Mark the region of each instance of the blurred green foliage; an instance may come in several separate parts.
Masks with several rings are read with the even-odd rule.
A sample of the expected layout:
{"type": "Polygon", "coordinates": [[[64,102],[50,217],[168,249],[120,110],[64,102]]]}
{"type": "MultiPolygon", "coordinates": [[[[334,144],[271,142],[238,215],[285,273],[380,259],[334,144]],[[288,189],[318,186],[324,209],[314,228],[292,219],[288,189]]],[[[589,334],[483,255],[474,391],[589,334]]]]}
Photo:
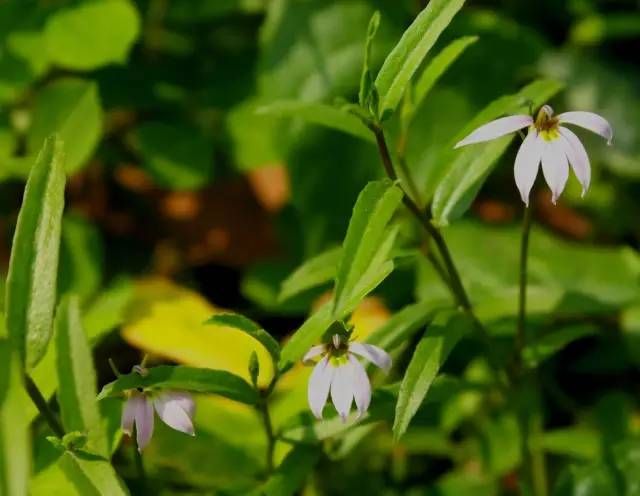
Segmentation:
{"type": "MultiPolygon", "coordinates": [[[[376,392],[371,411],[361,423],[330,418],[316,424],[305,406],[308,371],[295,366],[274,390],[273,427],[292,443],[276,443],[277,471],[265,478],[265,435],[255,410],[220,397],[199,396],[195,439],[160,426],[144,457],[147,479],[146,493],[134,469],[133,445],[119,435],[120,401],[100,404],[115,469],[132,494],[359,494],[452,496],[517,494],[523,437],[516,417],[522,402],[538,413],[529,443],[546,460],[549,495],[640,495],[640,201],[640,8],[636,0],[542,0],[531,2],[476,0],[467,2],[417,70],[414,83],[433,60],[435,71],[398,103],[398,110],[385,124],[392,154],[405,160],[417,188],[443,230],[477,313],[495,339],[496,353],[506,356],[515,331],[520,201],[511,176],[516,144],[504,138],[482,157],[474,150],[452,152],[455,139],[485,120],[547,102],[559,110],[598,111],[614,125],[614,147],[584,134],[593,169],[592,187],[584,199],[573,177],[558,207],[552,208],[543,188],[535,190],[537,228],[532,233],[528,322],[533,338],[524,352],[527,367],[537,367],[538,397],[501,400],[491,393],[488,366],[472,336],[452,335],[457,345],[450,353],[420,333],[433,312],[451,297],[418,250],[418,229],[399,212],[392,237],[393,272],[352,318],[358,335],[389,346],[399,367],[376,392]],[[450,356],[437,377],[430,361],[411,361],[414,349],[440,363],[431,348],[450,356]],[[397,399],[406,410],[399,441],[391,434],[397,399]],[[401,386],[406,367],[420,391],[407,398],[401,386]],[[436,57],[447,46],[452,60],[436,57]]],[[[368,59],[374,76],[401,35],[428,2],[405,0],[0,0],[0,203],[3,263],[6,269],[23,186],[45,138],[56,131],[65,144],[68,206],[62,224],[58,292],[78,294],[82,325],[74,319],[72,338],[84,327],[102,385],[115,379],[106,362],[111,357],[125,373],[139,360],[139,349],[153,352],[155,361],[221,368],[247,378],[252,342],[244,333],[199,326],[220,306],[247,314],[281,340],[300,327],[312,307],[318,308],[337,271],[348,281],[350,266],[339,267],[340,249],[359,191],[384,174],[375,146],[356,116],[346,116],[345,133],[312,124],[334,122],[336,108],[358,99],[369,19],[379,9],[381,22],[368,59]]],[[[9,365],[0,371],[0,444],[25,436],[20,423],[31,419],[34,442],[30,495],[118,494],[121,490],[109,464],[74,452],[60,453],[44,439],[50,432],[21,394],[4,395],[3,385],[20,381],[9,365]],[[92,472],[108,488],[81,488],[92,472]]],[[[61,343],[53,342],[32,376],[47,399],[56,392],[61,343]]],[[[0,476],[17,470],[13,494],[19,494],[24,451],[8,462],[0,453],[0,476]]],[[[312,339],[327,330],[330,307],[326,305],[305,325],[312,339]]],[[[273,373],[268,353],[258,348],[259,384],[267,385],[273,373]]],[[[294,340],[283,347],[282,363],[295,362],[308,343],[294,340]]],[[[373,259],[364,253],[357,261],[366,267],[373,259]]],[[[69,403],[52,401],[63,414],[69,403]]]]}

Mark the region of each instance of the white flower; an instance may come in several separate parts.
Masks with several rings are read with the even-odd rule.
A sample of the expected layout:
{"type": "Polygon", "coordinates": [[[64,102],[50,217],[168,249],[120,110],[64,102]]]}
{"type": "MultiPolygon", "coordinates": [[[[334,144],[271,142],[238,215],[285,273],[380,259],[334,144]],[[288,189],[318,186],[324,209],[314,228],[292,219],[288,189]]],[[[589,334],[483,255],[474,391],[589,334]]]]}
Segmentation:
{"type": "Polygon", "coordinates": [[[136,438],[138,450],[142,451],[148,444],[152,436],[154,428],[154,408],[161,420],[170,427],[191,436],[195,435],[192,418],[194,414],[195,406],[192,396],[188,393],[180,391],[166,391],[154,395],[148,392],[141,392],[137,390],[130,390],[128,394],[128,398],[123,408],[121,422],[121,426],[124,433],[131,437],[135,423],[136,430],[136,438]]]}
{"type": "Polygon", "coordinates": [[[568,178],[570,164],[582,187],[583,196],[588,189],[591,175],[590,164],[585,148],[573,132],[561,124],[571,124],[579,126],[598,134],[604,138],[611,144],[613,133],[611,126],[604,118],[594,113],[579,111],[566,112],[555,116],[552,108],[546,104],[540,110],[535,121],[528,115],[518,115],[501,118],[488,123],[477,129],[457,144],[455,148],[467,145],[491,140],[519,130],[528,127],[528,133],[517,154],[514,168],[515,180],[523,201],[528,206],[530,192],[538,172],[538,167],[541,161],[544,177],[552,193],[552,200],[555,204],[565,186],[568,178]]]}
{"type": "Polygon", "coordinates": [[[371,398],[371,387],[369,379],[363,366],[354,355],[364,357],[386,372],[391,368],[391,357],[382,349],[373,345],[347,341],[337,334],[333,338],[330,344],[313,346],[303,358],[304,364],[309,364],[314,357],[322,356],[321,360],[316,364],[310,378],[308,386],[308,401],[311,410],[318,419],[322,419],[322,412],[330,391],[332,401],[340,417],[345,422],[354,399],[359,417],[367,411],[371,398]]]}

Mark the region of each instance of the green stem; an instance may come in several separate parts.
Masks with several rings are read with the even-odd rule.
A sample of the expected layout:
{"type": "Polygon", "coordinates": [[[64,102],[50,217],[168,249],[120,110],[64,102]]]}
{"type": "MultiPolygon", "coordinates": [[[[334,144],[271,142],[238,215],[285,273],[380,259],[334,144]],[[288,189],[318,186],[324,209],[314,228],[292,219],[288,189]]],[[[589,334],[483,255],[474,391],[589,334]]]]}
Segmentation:
{"type": "Polygon", "coordinates": [[[267,470],[270,475],[273,471],[274,467],[274,455],[276,438],[270,413],[268,406],[268,397],[264,396],[258,404],[258,409],[260,413],[264,427],[266,437],[267,441],[266,458],[267,470]]]}
{"type": "MultiPolygon", "coordinates": [[[[472,319],[474,323],[474,329],[485,347],[489,362],[496,374],[497,383],[504,387],[504,378],[500,373],[502,368],[493,347],[488,333],[473,311],[472,305],[464,287],[460,276],[444,238],[438,229],[411,198],[401,186],[399,187],[403,192],[403,203],[418,221],[427,233],[435,242],[445,267],[448,278],[438,268],[433,257],[427,257],[450,289],[456,301],[472,319]]],[[[387,176],[394,181],[398,179],[384,134],[384,129],[379,125],[373,123],[370,127],[375,136],[382,162],[387,176]]]]}
{"type": "MultiPolygon", "coordinates": [[[[147,482],[145,469],[141,451],[137,444],[137,441],[132,444],[134,453],[134,459],[138,481],[140,485],[141,491],[145,491],[147,482]]],[[[135,424],[132,435],[133,440],[137,440],[137,426],[135,424]]]]}
{"type": "Polygon", "coordinates": [[[539,395],[538,394],[538,379],[535,371],[527,372],[524,367],[522,355],[527,342],[526,315],[529,243],[532,224],[532,207],[526,206],[523,217],[519,266],[519,290],[517,331],[515,343],[516,371],[520,377],[521,393],[525,397],[529,394],[535,395],[532,402],[525,402],[524,407],[521,407],[520,420],[522,439],[522,456],[523,468],[520,474],[536,496],[547,496],[546,464],[544,454],[541,449],[531,447],[531,438],[538,439],[542,433],[543,429],[539,395]]]}
{"type": "Polygon", "coordinates": [[[532,222],[532,208],[526,207],[524,212],[522,228],[519,268],[519,298],[516,343],[516,355],[519,367],[521,367],[522,353],[526,344],[526,303],[527,293],[528,259],[529,241],[532,222]]]}
{"type": "Polygon", "coordinates": [[[24,380],[25,382],[25,388],[32,401],[55,435],[61,438],[65,435],[64,429],[55,414],[49,407],[47,402],[35,383],[29,375],[25,374],[24,380]]]}

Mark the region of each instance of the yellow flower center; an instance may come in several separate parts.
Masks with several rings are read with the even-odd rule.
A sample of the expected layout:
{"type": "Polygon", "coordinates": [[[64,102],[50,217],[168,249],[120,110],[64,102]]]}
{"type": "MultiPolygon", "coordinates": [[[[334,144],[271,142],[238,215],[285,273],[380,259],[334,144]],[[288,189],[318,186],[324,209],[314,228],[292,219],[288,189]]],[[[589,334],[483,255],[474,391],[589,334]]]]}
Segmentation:
{"type": "Polygon", "coordinates": [[[546,141],[552,141],[556,139],[560,136],[559,131],[559,120],[554,115],[553,109],[549,105],[544,105],[539,111],[533,126],[538,132],[540,136],[546,141]]]}

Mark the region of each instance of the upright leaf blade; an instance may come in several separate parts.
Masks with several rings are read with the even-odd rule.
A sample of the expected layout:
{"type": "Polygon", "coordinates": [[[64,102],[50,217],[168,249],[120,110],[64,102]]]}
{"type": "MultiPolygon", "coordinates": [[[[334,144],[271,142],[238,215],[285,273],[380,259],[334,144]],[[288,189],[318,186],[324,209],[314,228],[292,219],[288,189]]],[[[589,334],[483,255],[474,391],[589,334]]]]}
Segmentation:
{"type": "MultiPolygon", "coordinates": [[[[447,225],[450,221],[460,217],[469,207],[497,160],[506,150],[515,134],[512,134],[486,143],[470,146],[458,151],[453,150],[455,141],[450,144],[450,152],[442,161],[453,163],[436,189],[432,205],[432,212],[436,225],[447,225]]],[[[497,99],[480,112],[462,131],[456,140],[461,138],[477,127],[501,116],[528,112],[529,106],[540,106],[557,93],[563,86],[554,80],[537,80],[525,87],[518,93],[497,99]]]]}
{"type": "Polygon", "coordinates": [[[231,373],[221,370],[208,369],[182,366],[165,366],[150,367],[145,375],[134,372],[121,376],[114,381],[104,386],[97,399],[101,399],[120,394],[127,390],[139,388],[146,389],[172,389],[215,394],[240,402],[248,404],[255,404],[258,399],[256,391],[243,379],[231,373]]]}
{"type": "Polygon", "coordinates": [[[79,302],[77,296],[71,296],[64,299],[58,307],[55,320],[56,334],[56,366],[58,381],[57,399],[60,406],[62,422],[66,432],[79,431],[87,435],[87,447],[90,451],[106,458],[109,453],[106,434],[97,403],[94,399],[97,393],[96,389],[97,381],[91,351],[86,334],[82,325],[79,302]]]}
{"type": "Polygon", "coordinates": [[[373,79],[370,64],[372,44],[380,24],[380,11],[375,11],[369,22],[365,44],[364,58],[359,91],[359,102],[361,107],[365,108],[369,102],[372,89],[376,89],[373,85],[373,79]]]}
{"type": "Polygon", "coordinates": [[[29,431],[29,418],[24,413],[28,401],[22,381],[22,372],[18,355],[10,346],[8,341],[2,337],[0,332],[0,393],[0,494],[8,496],[23,496],[28,493],[28,485],[31,461],[31,441],[29,431]]]}
{"type": "Polygon", "coordinates": [[[269,353],[272,358],[274,364],[274,368],[277,367],[280,354],[280,347],[277,341],[271,335],[255,322],[241,315],[232,313],[223,313],[212,316],[205,324],[210,324],[229,327],[242,331],[255,339],[263,345],[269,353]]]}
{"type": "Polygon", "coordinates": [[[28,179],[13,241],[6,288],[6,322],[9,335],[27,368],[34,367],[44,355],[51,336],[53,316],[55,306],[62,211],[64,206],[64,191],[65,181],[62,142],[54,136],[46,140],[28,179]]]}
{"type": "Polygon", "coordinates": [[[419,408],[430,388],[439,370],[446,360],[450,352],[464,334],[468,332],[473,324],[467,316],[459,313],[445,312],[436,317],[418,344],[412,357],[400,387],[393,428],[394,439],[399,439],[407,429],[411,420],[419,408]]]}
{"type": "Polygon", "coordinates": [[[393,315],[386,323],[379,327],[367,338],[367,342],[388,350],[392,349],[400,344],[411,336],[430,321],[438,310],[440,306],[429,300],[409,305],[405,307],[393,315]]]}
{"type": "Polygon", "coordinates": [[[362,190],[356,202],[343,245],[343,252],[336,276],[336,281],[333,311],[335,317],[340,318],[349,305],[352,294],[371,267],[372,263],[383,241],[390,233],[386,227],[400,204],[402,197],[402,192],[392,181],[385,179],[371,182],[362,190]]]}
{"type": "Polygon", "coordinates": [[[262,114],[300,118],[307,122],[327,127],[350,135],[375,144],[375,139],[372,132],[368,129],[359,118],[352,114],[340,109],[326,104],[300,101],[287,101],[285,100],[261,107],[258,112],[262,114]]]}
{"type": "Polygon", "coordinates": [[[66,451],[58,460],[60,467],[74,485],[78,492],[84,496],[128,496],[129,492],[124,484],[120,479],[112,466],[107,460],[82,451],[66,451]]]}
{"type": "Polygon", "coordinates": [[[283,369],[294,363],[303,357],[310,347],[317,343],[326,330],[331,326],[334,321],[332,317],[332,306],[331,302],[327,302],[307,319],[302,325],[291,337],[282,349],[279,367],[283,369]]]}
{"type": "Polygon", "coordinates": [[[427,6],[416,18],[403,35],[398,43],[387,57],[377,76],[375,84],[381,98],[380,113],[383,116],[395,110],[414,74],[422,63],[425,57],[440,35],[463,5],[465,0],[431,0],[427,6]]]}
{"type": "Polygon", "coordinates": [[[467,48],[478,40],[478,36],[466,36],[455,40],[448,45],[431,60],[415,83],[413,94],[413,102],[414,108],[418,108],[424,100],[426,96],[440,78],[446,71],[464,52],[467,48]]]}

